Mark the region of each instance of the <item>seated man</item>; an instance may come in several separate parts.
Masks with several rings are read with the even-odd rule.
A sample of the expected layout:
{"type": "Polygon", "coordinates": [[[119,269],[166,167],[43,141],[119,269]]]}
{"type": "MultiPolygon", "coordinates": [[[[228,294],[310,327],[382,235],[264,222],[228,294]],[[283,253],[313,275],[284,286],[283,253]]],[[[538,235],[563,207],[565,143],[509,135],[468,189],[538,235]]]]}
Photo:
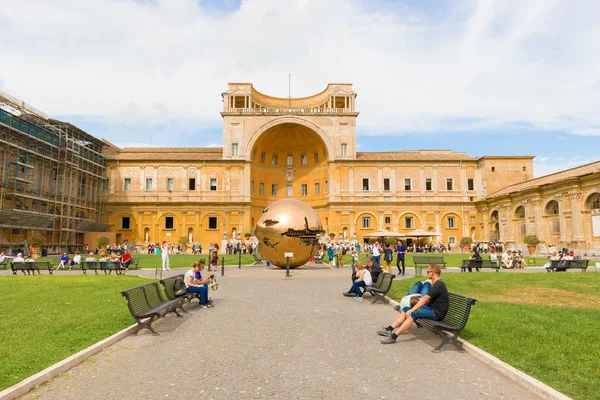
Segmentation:
{"type": "Polygon", "coordinates": [[[377,332],[379,335],[386,336],[380,340],[382,344],[388,344],[395,343],[398,336],[407,331],[412,325],[415,320],[421,318],[437,320],[442,320],[446,315],[448,310],[449,298],[446,286],[440,279],[441,269],[439,265],[435,264],[430,264],[427,270],[427,277],[432,280],[433,285],[429,293],[425,295],[413,306],[405,312],[403,310],[393,323],[389,326],[377,332]],[[427,304],[429,308],[422,308],[427,304]]]}
{"type": "MultiPolygon", "coordinates": [[[[478,248],[475,248],[473,255],[469,258],[469,263],[466,264],[466,267],[461,268],[462,272],[465,272],[465,269],[468,269],[469,272],[472,272],[472,265],[476,265],[475,266],[480,264],[482,260],[482,258],[478,250],[478,248]],[[475,261],[475,263],[470,263],[470,261],[475,261]]],[[[480,269],[476,267],[476,271],[479,272],[480,269]]]]}
{"type": "MultiPolygon", "coordinates": [[[[22,253],[17,253],[17,255],[12,261],[12,263],[24,263],[25,261],[25,260],[22,253]]],[[[26,270],[22,270],[23,274],[26,275],[31,275],[31,271],[30,270],[24,271],[26,270]]]]}
{"type": "Polygon", "coordinates": [[[120,272],[123,274],[127,272],[129,268],[129,266],[131,262],[131,255],[128,250],[124,250],[124,252],[121,258],[120,272]]]}
{"type": "Polygon", "coordinates": [[[88,256],[87,258],[86,256],[85,262],[95,262],[97,261],[95,257],[94,259],[94,253],[92,252],[90,252],[88,256]]]}
{"type": "Polygon", "coordinates": [[[513,268],[513,265],[512,254],[511,250],[508,250],[507,252],[502,255],[502,263],[504,266],[504,268],[513,268]]]}
{"type": "Polygon", "coordinates": [[[369,270],[373,282],[377,282],[379,275],[384,272],[383,271],[381,267],[373,258],[369,256],[365,260],[367,269],[369,270]]]}

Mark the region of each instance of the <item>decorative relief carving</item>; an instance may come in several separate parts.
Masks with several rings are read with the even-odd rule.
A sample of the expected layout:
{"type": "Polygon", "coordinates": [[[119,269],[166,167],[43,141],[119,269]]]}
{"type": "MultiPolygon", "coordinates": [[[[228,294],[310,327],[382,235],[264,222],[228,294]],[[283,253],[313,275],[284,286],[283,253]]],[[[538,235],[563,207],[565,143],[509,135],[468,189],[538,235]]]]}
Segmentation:
{"type": "Polygon", "coordinates": [[[157,211],[151,211],[151,215],[156,215],[157,213],[157,211]]]}
{"type": "Polygon", "coordinates": [[[199,211],[195,211],[195,213],[194,211],[195,215],[199,215],[202,213],[199,211]]]}
{"type": "Polygon", "coordinates": [[[139,215],[143,215],[144,213],[144,211],[138,211],[137,214],[139,215]]]}
{"type": "Polygon", "coordinates": [[[297,168],[288,167],[286,168],[282,168],[282,169],[284,172],[284,178],[287,183],[292,183],[294,179],[294,175],[297,168]]]}
{"type": "Polygon", "coordinates": [[[540,198],[536,198],[532,199],[529,199],[529,203],[535,206],[538,206],[542,204],[543,200],[540,198]]]}
{"type": "Polygon", "coordinates": [[[245,211],[241,210],[243,211],[238,211],[238,215],[244,215],[245,213],[245,211]]]}
{"type": "Polygon", "coordinates": [[[188,211],[181,211],[182,216],[183,215],[187,215],[188,213],[188,211]]]}
{"type": "Polygon", "coordinates": [[[583,193],[581,192],[570,192],[569,195],[571,199],[579,199],[583,197],[583,193]]]}

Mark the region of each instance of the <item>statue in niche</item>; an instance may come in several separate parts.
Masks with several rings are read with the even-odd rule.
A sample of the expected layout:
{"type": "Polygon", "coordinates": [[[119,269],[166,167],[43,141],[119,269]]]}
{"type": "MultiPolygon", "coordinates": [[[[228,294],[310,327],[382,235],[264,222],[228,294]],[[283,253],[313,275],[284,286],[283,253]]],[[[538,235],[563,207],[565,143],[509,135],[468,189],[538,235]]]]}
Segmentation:
{"type": "Polygon", "coordinates": [[[226,190],[229,191],[230,189],[230,180],[228,177],[226,180],[226,190]]]}
{"type": "Polygon", "coordinates": [[[282,168],[282,169],[284,172],[284,177],[286,182],[288,183],[292,183],[294,179],[294,175],[297,168],[288,167],[286,168],[282,168]]]}
{"type": "Polygon", "coordinates": [[[145,231],[145,235],[144,233],[145,239],[144,237],[145,242],[149,242],[149,231],[145,231]]]}

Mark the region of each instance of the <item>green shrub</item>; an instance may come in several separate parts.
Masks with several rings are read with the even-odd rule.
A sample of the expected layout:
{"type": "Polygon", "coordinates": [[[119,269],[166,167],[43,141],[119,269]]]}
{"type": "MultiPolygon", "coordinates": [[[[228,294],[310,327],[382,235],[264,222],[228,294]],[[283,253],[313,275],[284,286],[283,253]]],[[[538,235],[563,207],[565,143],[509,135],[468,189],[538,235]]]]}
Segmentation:
{"type": "Polygon", "coordinates": [[[100,246],[105,246],[109,244],[110,243],[110,239],[107,237],[103,236],[99,238],[97,243],[99,247],[100,246]]]}
{"type": "Polygon", "coordinates": [[[536,236],[538,235],[526,235],[523,240],[525,244],[529,245],[536,246],[540,243],[540,239],[536,236]]]}

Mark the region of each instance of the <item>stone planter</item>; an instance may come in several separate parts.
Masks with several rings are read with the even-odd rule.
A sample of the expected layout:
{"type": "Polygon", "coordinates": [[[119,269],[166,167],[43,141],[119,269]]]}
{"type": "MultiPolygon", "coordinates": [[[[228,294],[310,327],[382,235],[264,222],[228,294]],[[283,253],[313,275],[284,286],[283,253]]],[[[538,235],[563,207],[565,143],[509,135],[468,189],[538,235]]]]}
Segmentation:
{"type": "Polygon", "coordinates": [[[530,256],[533,256],[537,247],[537,245],[527,245],[527,246],[529,253],[530,256]]]}

